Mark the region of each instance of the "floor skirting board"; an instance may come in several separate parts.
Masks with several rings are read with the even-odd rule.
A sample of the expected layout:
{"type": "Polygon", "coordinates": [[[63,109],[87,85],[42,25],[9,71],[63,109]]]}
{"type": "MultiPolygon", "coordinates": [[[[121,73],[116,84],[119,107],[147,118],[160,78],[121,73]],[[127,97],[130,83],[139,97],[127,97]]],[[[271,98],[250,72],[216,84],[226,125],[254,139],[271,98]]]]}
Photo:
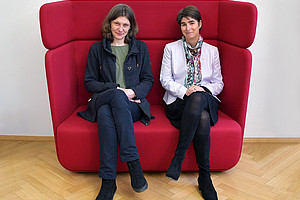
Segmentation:
{"type": "Polygon", "coordinates": [[[54,141],[54,136],[25,136],[9,135],[0,135],[0,141],[54,141]]]}
{"type": "Polygon", "coordinates": [[[281,138],[277,138],[273,137],[275,138],[269,137],[271,138],[267,137],[269,138],[244,138],[244,143],[300,143],[300,137],[295,137],[291,138],[291,137],[286,138],[280,137],[281,138]]]}
{"type": "MultiPolygon", "coordinates": [[[[300,137],[296,137],[290,138],[291,137],[284,138],[280,137],[280,138],[271,137],[265,138],[246,138],[248,137],[244,138],[244,143],[299,143],[300,141],[300,137]]],[[[26,136],[8,135],[0,135],[0,141],[54,141],[54,136],[26,136]]]]}

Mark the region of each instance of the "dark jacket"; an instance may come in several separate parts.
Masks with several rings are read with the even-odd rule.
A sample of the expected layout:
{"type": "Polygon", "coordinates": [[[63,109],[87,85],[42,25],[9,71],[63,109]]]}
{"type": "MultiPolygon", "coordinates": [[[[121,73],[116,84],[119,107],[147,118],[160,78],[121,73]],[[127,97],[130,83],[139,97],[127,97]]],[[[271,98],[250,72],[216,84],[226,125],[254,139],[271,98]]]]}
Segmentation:
{"type": "MultiPolygon", "coordinates": [[[[79,112],[78,115],[89,121],[94,122],[96,119],[96,113],[95,102],[98,94],[107,90],[116,88],[120,86],[116,82],[116,56],[112,53],[111,46],[111,42],[105,38],[100,42],[94,43],[91,47],[88,56],[86,68],[84,85],[88,92],[93,93],[93,95],[86,111],[79,112]]],[[[153,86],[153,77],[149,54],[147,46],[144,42],[131,38],[129,45],[129,51],[124,63],[124,73],[126,88],[134,91],[136,95],[136,99],[140,99],[141,103],[138,104],[144,113],[144,117],[140,120],[145,124],[148,125],[152,116],[150,112],[150,105],[145,98],[153,86]]]]}

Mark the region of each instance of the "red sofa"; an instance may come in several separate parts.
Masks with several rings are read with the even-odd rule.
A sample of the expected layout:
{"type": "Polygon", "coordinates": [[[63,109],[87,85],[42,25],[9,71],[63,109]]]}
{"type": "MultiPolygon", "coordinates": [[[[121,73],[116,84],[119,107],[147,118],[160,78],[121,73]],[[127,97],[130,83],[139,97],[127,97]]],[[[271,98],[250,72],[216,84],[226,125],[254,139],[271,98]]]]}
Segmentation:
{"type": "MultiPolygon", "coordinates": [[[[211,129],[211,154],[210,158],[212,171],[222,171],[227,170],[235,166],[240,159],[245,124],[252,60],[251,52],[247,49],[252,43],[255,36],[257,17],[257,10],[254,4],[229,1],[125,1],[121,2],[128,4],[135,13],[140,30],[137,36],[138,39],[145,41],[149,48],[154,78],[154,85],[147,98],[151,105],[151,111],[155,118],[148,127],[139,122],[134,123],[136,142],[140,156],[141,164],[144,171],[166,171],[171,161],[178,139],[179,131],[172,126],[165,115],[165,106],[162,99],[164,92],[159,80],[161,61],[165,44],[181,38],[181,33],[176,18],[178,11],[188,5],[194,5],[198,7],[203,17],[203,25],[202,34],[206,42],[217,46],[219,50],[225,86],[223,92],[218,96],[221,100],[218,123],[211,129]]],[[[59,160],[63,167],[73,172],[97,172],[99,167],[99,147],[97,125],[84,120],[76,115],[77,112],[85,109],[90,95],[84,87],[84,74],[88,51],[91,44],[102,39],[100,31],[101,23],[108,12],[118,1],[64,1],[45,4],[40,8],[40,21],[42,40],[44,45],[48,50],[45,56],[45,64],[53,125],[57,154],[59,160]]],[[[182,171],[197,171],[193,148],[189,147],[182,167],[182,171]]],[[[118,171],[127,171],[127,165],[119,160],[118,171]]]]}

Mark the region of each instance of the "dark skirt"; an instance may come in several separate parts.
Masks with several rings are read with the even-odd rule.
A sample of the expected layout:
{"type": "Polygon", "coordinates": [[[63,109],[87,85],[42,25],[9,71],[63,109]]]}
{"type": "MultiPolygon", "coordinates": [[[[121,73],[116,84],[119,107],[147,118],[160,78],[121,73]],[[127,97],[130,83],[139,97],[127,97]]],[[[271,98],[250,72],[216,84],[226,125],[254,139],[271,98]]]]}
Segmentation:
{"type": "MultiPolygon", "coordinates": [[[[188,96],[184,96],[184,99],[177,98],[174,102],[166,106],[166,114],[169,120],[173,126],[179,129],[180,129],[181,118],[186,104],[189,98],[188,96]]],[[[218,120],[218,112],[219,102],[215,97],[210,94],[206,92],[201,92],[206,98],[208,103],[206,111],[210,114],[210,118],[211,126],[215,125],[218,120]]]]}

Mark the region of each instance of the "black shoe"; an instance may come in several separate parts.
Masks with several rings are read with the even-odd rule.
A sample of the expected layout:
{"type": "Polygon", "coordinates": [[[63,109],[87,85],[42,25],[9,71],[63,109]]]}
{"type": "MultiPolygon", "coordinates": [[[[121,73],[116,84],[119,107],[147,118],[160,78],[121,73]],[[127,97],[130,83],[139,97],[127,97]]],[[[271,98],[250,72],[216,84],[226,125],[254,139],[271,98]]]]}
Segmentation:
{"type": "Polygon", "coordinates": [[[179,178],[181,170],[182,162],[183,161],[176,156],[174,156],[168,169],[166,173],[166,176],[171,179],[175,181],[177,181],[179,178]]]}
{"type": "Polygon", "coordinates": [[[218,200],[217,193],[212,183],[211,176],[210,178],[210,173],[206,173],[208,174],[199,174],[198,180],[199,188],[200,192],[201,190],[202,195],[205,200],[218,200]]]}
{"type": "Polygon", "coordinates": [[[99,193],[97,197],[96,196],[96,200],[113,200],[113,197],[115,193],[117,188],[116,184],[115,179],[102,179],[102,185],[99,193]]]}
{"type": "Polygon", "coordinates": [[[148,188],[148,184],[143,174],[141,166],[139,160],[137,160],[133,161],[127,162],[128,167],[131,179],[131,185],[134,191],[139,193],[144,191],[148,188]]]}

